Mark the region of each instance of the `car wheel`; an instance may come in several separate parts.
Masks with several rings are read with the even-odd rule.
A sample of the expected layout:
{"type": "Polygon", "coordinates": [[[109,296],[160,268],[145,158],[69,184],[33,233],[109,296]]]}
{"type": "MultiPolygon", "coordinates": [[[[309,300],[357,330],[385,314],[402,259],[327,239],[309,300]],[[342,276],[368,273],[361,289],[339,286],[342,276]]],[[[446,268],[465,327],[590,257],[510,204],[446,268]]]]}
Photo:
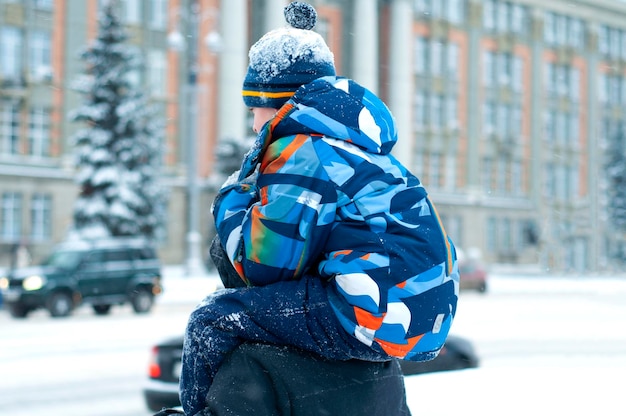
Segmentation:
{"type": "Polygon", "coordinates": [[[149,312],[152,307],[154,298],[151,292],[144,288],[137,288],[133,294],[131,301],[133,309],[136,313],[145,313],[149,312]]]}
{"type": "Polygon", "coordinates": [[[26,318],[30,310],[26,307],[22,305],[16,304],[9,306],[9,312],[12,317],[17,318],[26,318]]]}
{"type": "Polygon", "coordinates": [[[53,293],[48,302],[48,311],[52,317],[66,317],[71,313],[74,306],[73,304],[72,297],[67,293],[63,292],[53,293]]]}
{"type": "Polygon", "coordinates": [[[110,312],[111,306],[112,305],[104,304],[100,304],[96,305],[93,305],[92,307],[94,311],[97,315],[106,315],[110,312]]]}
{"type": "Polygon", "coordinates": [[[478,288],[478,292],[481,293],[486,293],[487,289],[487,287],[486,283],[482,282],[478,288]]]}

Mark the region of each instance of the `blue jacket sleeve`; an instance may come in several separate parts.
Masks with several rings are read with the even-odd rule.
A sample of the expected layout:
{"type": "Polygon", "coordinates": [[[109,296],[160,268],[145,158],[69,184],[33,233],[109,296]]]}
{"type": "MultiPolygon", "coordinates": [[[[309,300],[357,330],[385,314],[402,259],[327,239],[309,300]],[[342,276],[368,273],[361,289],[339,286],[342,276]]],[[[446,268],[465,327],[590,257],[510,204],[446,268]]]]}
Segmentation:
{"type": "Polygon", "coordinates": [[[258,201],[249,190],[236,186],[218,198],[214,211],[218,233],[235,268],[250,285],[266,285],[277,281],[298,278],[318,262],[334,220],[337,198],[335,187],[328,179],[322,163],[316,153],[309,136],[299,135],[278,140],[270,146],[265,154],[257,181],[258,191],[258,201]]]}

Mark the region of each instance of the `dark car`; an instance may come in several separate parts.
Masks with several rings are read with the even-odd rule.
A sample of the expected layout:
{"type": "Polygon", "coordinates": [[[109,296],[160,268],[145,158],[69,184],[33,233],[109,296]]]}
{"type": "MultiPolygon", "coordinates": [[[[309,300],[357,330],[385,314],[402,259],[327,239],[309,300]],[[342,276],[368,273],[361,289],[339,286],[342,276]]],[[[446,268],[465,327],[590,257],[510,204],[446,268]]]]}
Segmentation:
{"type": "MultiPolygon", "coordinates": [[[[144,397],[148,408],[153,411],[180,406],[179,395],[179,382],[183,341],[183,336],[166,339],[152,348],[148,372],[148,379],[143,391],[144,397]]],[[[479,360],[471,343],[467,340],[458,336],[450,335],[437,358],[427,362],[416,362],[400,361],[401,368],[405,376],[410,375],[478,367],[479,360]]]]}
{"type": "Polygon", "coordinates": [[[11,270],[0,280],[5,307],[13,317],[23,318],[36,309],[45,308],[54,317],[66,317],[80,304],[90,304],[97,315],[104,315],[109,313],[111,306],[130,303],[136,313],[145,313],[151,310],[155,296],[161,293],[161,266],[153,246],[144,239],[113,238],[89,241],[73,241],[60,244],[42,265],[11,270]]]}
{"type": "Polygon", "coordinates": [[[483,261],[481,251],[475,248],[470,248],[466,251],[458,247],[456,247],[457,253],[460,276],[460,290],[465,291],[469,290],[476,291],[480,293],[485,293],[488,288],[488,273],[487,268],[483,261]]]}
{"type": "Polygon", "coordinates": [[[479,259],[473,258],[468,258],[459,261],[460,279],[460,290],[472,290],[481,293],[487,292],[488,284],[488,274],[485,266],[479,259]]]}
{"type": "Polygon", "coordinates": [[[424,362],[400,361],[400,365],[404,375],[412,375],[444,371],[458,370],[478,367],[479,363],[479,359],[474,347],[470,341],[464,338],[453,335],[449,335],[438,356],[433,360],[424,362]]]}

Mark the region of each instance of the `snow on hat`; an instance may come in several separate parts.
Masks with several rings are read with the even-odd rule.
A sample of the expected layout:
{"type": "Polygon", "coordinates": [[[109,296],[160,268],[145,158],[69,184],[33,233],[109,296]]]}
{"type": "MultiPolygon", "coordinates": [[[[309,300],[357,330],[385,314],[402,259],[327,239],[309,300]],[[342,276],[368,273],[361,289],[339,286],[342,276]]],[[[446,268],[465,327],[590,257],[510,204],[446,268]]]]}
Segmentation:
{"type": "Polygon", "coordinates": [[[249,64],[243,86],[242,92],[244,103],[249,107],[263,107],[280,108],[295,92],[300,87],[322,76],[335,76],[334,58],[332,53],[321,36],[311,30],[315,25],[317,18],[317,13],[311,5],[301,2],[292,2],[285,7],[284,12],[285,18],[289,26],[273,30],[267,33],[250,48],[249,55],[249,64]]]}

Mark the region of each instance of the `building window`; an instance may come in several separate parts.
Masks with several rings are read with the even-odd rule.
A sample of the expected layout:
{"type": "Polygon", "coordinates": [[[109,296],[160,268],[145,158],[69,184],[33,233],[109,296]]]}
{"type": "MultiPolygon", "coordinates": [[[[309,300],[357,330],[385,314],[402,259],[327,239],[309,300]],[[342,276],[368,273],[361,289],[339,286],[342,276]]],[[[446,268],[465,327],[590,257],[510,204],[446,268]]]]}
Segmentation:
{"type": "Polygon", "coordinates": [[[550,199],[554,198],[556,190],[555,180],[556,176],[555,169],[554,165],[552,163],[548,163],[545,167],[544,174],[544,197],[550,199]]]}
{"type": "Polygon", "coordinates": [[[427,123],[426,108],[427,110],[427,99],[425,91],[417,90],[415,96],[414,115],[413,119],[414,121],[414,125],[416,130],[423,130],[427,123]]]}
{"type": "Polygon", "coordinates": [[[495,252],[497,248],[497,226],[495,217],[490,217],[487,219],[486,232],[486,244],[488,252],[495,252]]]}
{"type": "Polygon", "coordinates": [[[440,215],[442,223],[445,229],[447,234],[454,242],[457,247],[463,247],[462,230],[462,226],[463,222],[462,217],[458,216],[448,216],[443,214],[440,215]]]}
{"type": "Polygon", "coordinates": [[[621,50],[621,31],[618,29],[612,28],[609,33],[609,46],[610,56],[613,58],[619,58],[621,50]]]}
{"type": "Polygon", "coordinates": [[[443,52],[444,50],[442,42],[438,40],[434,40],[431,44],[430,55],[431,61],[431,65],[430,69],[432,74],[438,76],[442,75],[442,71],[444,58],[443,52]]]}
{"type": "Polygon", "coordinates": [[[428,38],[420,37],[416,37],[415,41],[414,60],[414,70],[416,74],[423,75],[430,74],[436,76],[446,76],[454,79],[458,78],[459,72],[459,46],[454,43],[448,43],[438,39],[432,41],[428,38]]]}
{"type": "Polygon", "coordinates": [[[458,78],[459,72],[460,74],[459,67],[459,46],[455,43],[447,43],[447,58],[446,62],[447,76],[454,79],[458,78]]]}
{"type": "Polygon", "coordinates": [[[451,153],[446,154],[445,169],[445,174],[444,178],[445,182],[444,188],[447,190],[452,191],[456,188],[456,170],[457,164],[455,159],[455,155],[451,153]]]}
{"type": "Polygon", "coordinates": [[[142,2],[139,0],[123,0],[121,3],[122,10],[121,14],[125,23],[137,25],[141,23],[142,18],[141,9],[142,2]]]}
{"type": "Polygon", "coordinates": [[[496,165],[497,173],[495,179],[496,184],[495,187],[496,191],[500,194],[507,194],[507,183],[509,168],[509,160],[506,156],[501,156],[496,160],[496,165]]]}
{"type": "Polygon", "coordinates": [[[523,195],[523,169],[521,161],[513,161],[511,167],[511,191],[513,195],[523,195]]]}
{"type": "Polygon", "coordinates": [[[50,239],[52,235],[52,199],[50,195],[37,193],[33,195],[31,203],[31,239],[34,241],[46,241],[50,239]]]}
{"type": "Polygon", "coordinates": [[[503,139],[508,139],[510,134],[511,124],[511,109],[509,105],[499,104],[496,108],[497,116],[496,123],[496,136],[503,139]]]}
{"type": "Polygon", "coordinates": [[[427,38],[421,37],[417,37],[415,41],[414,66],[415,72],[418,74],[427,74],[427,64],[429,61],[428,51],[429,51],[427,38]]]}
{"type": "Polygon", "coordinates": [[[488,31],[494,31],[496,28],[496,0],[485,0],[483,4],[483,27],[488,31]]]}
{"type": "Polygon", "coordinates": [[[511,220],[507,218],[502,219],[501,241],[499,242],[499,246],[506,251],[510,250],[512,247],[512,229],[511,220]]]}
{"type": "Polygon", "coordinates": [[[441,154],[437,153],[433,153],[429,155],[428,178],[428,187],[436,188],[440,188],[441,184],[441,154]]]}
{"type": "Polygon", "coordinates": [[[7,79],[19,79],[22,71],[23,65],[21,56],[22,52],[22,36],[20,30],[15,27],[8,26],[0,28],[0,55],[2,58],[0,61],[0,77],[7,79]]]}
{"type": "Polygon", "coordinates": [[[484,158],[482,163],[481,178],[482,185],[483,189],[486,194],[490,194],[493,188],[492,183],[492,175],[493,163],[490,158],[484,158]]]}
{"type": "Polygon", "coordinates": [[[424,155],[422,151],[419,150],[414,153],[414,162],[413,171],[416,177],[421,181],[422,181],[424,173],[424,155]]]}
{"type": "Polygon", "coordinates": [[[568,41],[571,46],[575,48],[580,49],[584,48],[584,26],[583,22],[579,19],[574,18],[570,18],[568,32],[569,32],[568,41]]]}
{"type": "Polygon", "coordinates": [[[2,218],[1,222],[2,226],[1,233],[3,240],[8,241],[16,241],[21,238],[22,218],[21,220],[22,204],[22,195],[15,192],[6,192],[2,194],[2,205],[1,210],[2,218]]]}
{"type": "Polygon", "coordinates": [[[49,110],[38,106],[31,109],[29,116],[29,155],[40,157],[50,156],[50,138],[49,134],[50,130],[50,114],[49,110]]]}
{"type": "Polygon", "coordinates": [[[451,23],[459,25],[464,22],[465,18],[466,8],[465,0],[449,0],[448,5],[448,19],[451,23]]]}
{"type": "Polygon", "coordinates": [[[152,29],[163,30],[167,29],[168,4],[168,0],[152,0],[150,3],[150,26],[152,29]]]}
{"type": "Polygon", "coordinates": [[[490,87],[494,85],[497,71],[496,70],[496,56],[494,52],[490,51],[485,51],[483,55],[483,86],[490,87]]]}
{"type": "Polygon", "coordinates": [[[153,96],[158,97],[164,97],[167,93],[167,64],[165,52],[161,50],[154,49],[149,52],[148,59],[149,64],[148,69],[148,81],[150,90],[153,96]]]}
{"type": "Polygon", "coordinates": [[[18,154],[19,132],[20,110],[17,102],[9,100],[0,101],[0,154],[11,155],[18,154]]]}
{"type": "Polygon", "coordinates": [[[442,129],[443,125],[443,97],[439,95],[431,95],[430,100],[430,106],[429,123],[430,127],[434,130],[438,130],[442,129]]]}
{"type": "Polygon", "coordinates": [[[488,137],[495,133],[496,119],[496,110],[494,102],[486,102],[483,106],[483,134],[488,137]]]}
{"type": "Polygon", "coordinates": [[[510,27],[511,15],[511,5],[505,2],[498,2],[496,10],[497,15],[496,18],[496,23],[498,31],[503,33],[508,31],[510,27]]]}
{"type": "Polygon", "coordinates": [[[457,25],[463,23],[465,16],[466,0],[414,0],[414,8],[416,15],[428,19],[432,19],[445,20],[457,25]]]}
{"type": "MultiPolygon", "coordinates": [[[[502,86],[513,86],[514,83],[516,66],[515,62],[517,58],[513,54],[507,53],[501,53],[497,55],[498,82],[502,86]]],[[[521,77],[521,62],[517,66],[517,70],[520,77],[521,77]]]]}
{"type": "Polygon", "coordinates": [[[604,55],[608,55],[610,50],[609,36],[610,30],[608,26],[602,25],[600,28],[598,38],[598,44],[599,52],[604,55]]]}
{"type": "Polygon", "coordinates": [[[570,69],[569,84],[568,92],[569,90],[569,98],[574,102],[580,102],[580,94],[581,84],[580,80],[581,78],[580,73],[580,69],[571,67],[570,69]]]}
{"type": "Polygon", "coordinates": [[[556,14],[555,17],[555,22],[556,28],[555,33],[556,37],[555,41],[557,45],[563,46],[567,44],[568,33],[567,32],[567,18],[564,16],[556,14]]]}
{"type": "Polygon", "coordinates": [[[54,0],[35,0],[34,4],[36,8],[41,10],[52,11],[53,9],[54,4],[54,0]]]}
{"type": "Polygon", "coordinates": [[[525,33],[528,21],[528,13],[526,7],[518,4],[513,4],[511,14],[511,31],[517,34],[525,33]]]}
{"type": "Polygon", "coordinates": [[[600,54],[612,59],[626,59],[626,31],[604,25],[601,25],[599,32],[598,46],[600,54]]]}
{"type": "MultiPolygon", "coordinates": [[[[486,116],[495,117],[495,133],[497,137],[512,141],[520,140],[522,129],[522,113],[521,108],[517,105],[499,103],[497,104],[490,104],[490,108],[489,112],[486,116]]],[[[493,122],[487,119],[486,122],[491,123],[493,122]]],[[[487,124],[488,128],[492,128],[490,124],[487,124]]]]}
{"type": "Polygon", "coordinates": [[[32,32],[31,31],[29,46],[29,69],[31,76],[38,80],[48,79],[51,75],[51,44],[50,33],[45,31],[37,30],[32,32]]]}
{"type": "Polygon", "coordinates": [[[555,14],[551,12],[547,12],[544,17],[544,40],[546,44],[552,45],[556,43],[556,31],[555,18],[555,14]]]}
{"type": "Polygon", "coordinates": [[[568,126],[569,124],[569,132],[568,136],[569,140],[569,147],[576,149],[580,148],[579,144],[580,136],[580,127],[579,125],[581,118],[578,111],[576,111],[568,114],[569,121],[568,126]]]}
{"type": "Polygon", "coordinates": [[[551,12],[547,12],[544,16],[544,40],[546,44],[553,46],[569,46],[578,49],[584,48],[584,23],[579,19],[551,12]]]}
{"type": "Polygon", "coordinates": [[[448,97],[446,100],[446,112],[445,119],[447,123],[447,127],[450,129],[457,129],[459,125],[458,114],[458,101],[456,97],[448,97]]]}
{"type": "Polygon", "coordinates": [[[521,34],[525,33],[525,28],[527,25],[527,17],[528,13],[526,7],[509,2],[490,0],[485,0],[483,4],[483,26],[486,31],[511,32],[521,34]]]}

